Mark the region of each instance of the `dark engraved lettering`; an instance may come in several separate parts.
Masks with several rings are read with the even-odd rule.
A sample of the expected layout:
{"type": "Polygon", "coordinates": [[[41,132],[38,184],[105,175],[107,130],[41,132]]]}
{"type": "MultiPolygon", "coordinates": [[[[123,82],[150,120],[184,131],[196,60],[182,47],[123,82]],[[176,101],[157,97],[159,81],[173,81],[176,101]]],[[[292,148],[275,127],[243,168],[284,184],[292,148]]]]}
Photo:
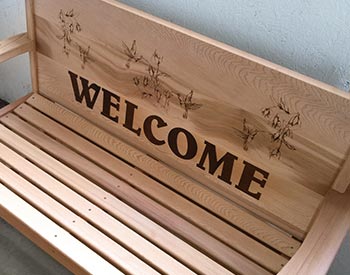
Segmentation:
{"type": "Polygon", "coordinates": [[[174,128],[169,132],[168,139],[169,146],[173,153],[178,157],[187,160],[194,158],[197,153],[198,146],[194,137],[191,133],[186,130],[182,128],[174,128]],[[181,132],[185,135],[187,142],[187,151],[185,154],[181,154],[178,147],[178,137],[181,132]]]}
{"type": "Polygon", "coordinates": [[[253,181],[257,183],[258,183],[263,189],[265,185],[269,175],[269,173],[251,164],[246,161],[242,161],[245,165],[239,184],[235,186],[235,187],[254,198],[258,200],[259,200],[261,196],[261,192],[255,193],[249,191],[250,186],[253,181]],[[263,177],[263,179],[259,179],[254,176],[256,172],[260,173],[263,177]]]}
{"type": "Polygon", "coordinates": [[[237,157],[232,154],[227,152],[220,160],[218,160],[216,150],[216,146],[206,141],[205,142],[206,146],[204,150],[203,154],[198,164],[197,163],[197,167],[203,170],[205,170],[204,164],[208,156],[209,160],[209,173],[213,175],[219,167],[223,164],[222,171],[218,178],[229,184],[232,184],[231,179],[234,163],[234,161],[238,159],[237,157]]]}
{"type": "MultiPolygon", "coordinates": [[[[125,118],[123,127],[141,137],[142,129],[146,138],[153,144],[157,146],[161,146],[167,143],[173,154],[182,159],[189,160],[196,158],[198,147],[197,141],[193,134],[187,130],[180,127],[173,128],[169,131],[161,131],[157,134],[157,129],[163,128],[168,126],[167,122],[157,115],[150,115],[144,121],[142,127],[138,127],[135,123],[138,106],[125,99],[125,118]],[[168,133],[167,141],[163,136],[168,133]]],[[[85,100],[87,107],[91,109],[95,107],[99,95],[102,89],[103,96],[102,109],[101,114],[114,122],[118,123],[119,117],[121,97],[101,87],[94,83],[90,84],[88,80],[74,73],[69,71],[71,81],[76,101],[81,103],[85,100]],[[81,88],[79,83],[78,76],[81,82],[81,88]]],[[[207,141],[204,141],[205,147],[199,161],[196,166],[212,175],[218,173],[218,178],[227,184],[233,185],[231,179],[234,172],[234,168],[238,157],[229,152],[218,156],[217,150],[217,146],[207,141]]],[[[259,201],[262,193],[250,190],[252,183],[254,182],[259,184],[261,188],[264,188],[268,179],[269,173],[260,168],[255,166],[247,161],[243,161],[244,167],[239,183],[234,187],[259,201]]],[[[244,119],[242,138],[245,134],[254,137],[257,132],[252,131],[246,124],[244,119]]],[[[290,122],[290,126],[298,125],[300,122],[297,114],[290,122]]],[[[289,114],[289,110],[285,108],[282,100],[279,108],[284,110],[285,113],[289,114]]],[[[279,117],[275,117],[275,121],[273,125],[279,125],[279,117]]],[[[264,110],[267,115],[269,110],[264,110]]],[[[286,146],[292,148],[283,141],[286,146]]],[[[192,93],[188,96],[192,98],[192,93]]]]}
{"type": "Polygon", "coordinates": [[[133,132],[138,136],[140,136],[141,132],[141,128],[135,129],[133,127],[134,123],[135,111],[138,107],[138,106],[126,100],[125,99],[126,107],[126,112],[125,123],[122,125],[126,128],[133,132]]]}
{"type": "Polygon", "coordinates": [[[100,113],[104,116],[118,123],[118,116],[112,116],[111,113],[111,109],[112,107],[116,109],[119,113],[120,103],[120,97],[116,95],[105,89],[102,89],[103,93],[103,111],[100,113]],[[112,100],[114,99],[115,101],[113,102],[112,100]]]}
{"type": "Polygon", "coordinates": [[[82,89],[81,93],[79,90],[78,79],[77,81],[78,76],[72,72],[69,71],[69,73],[71,80],[73,88],[76,101],[80,102],[81,104],[84,98],[88,108],[93,109],[100,91],[101,87],[93,83],[93,84],[89,85],[89,81],[82,77],[80,77],[80,78],[82,85],[82,89]],[[90,91],[92,90],[94,91],[93,96],[91,96],[90,91]]]}
{"type": "Polygon", "coordinates": [[[158,146],[163,145],[166,143],[164,140],[160,140],[155,137],[152,131],[152,123],[153,121],[157,121],[157,128],[167,127],[167,123],[165,123],[163,119],[158,116],[154,115],[151,116],[147,117],[144,122],[144,131],[145,135],[150,142],[158,146]]]}

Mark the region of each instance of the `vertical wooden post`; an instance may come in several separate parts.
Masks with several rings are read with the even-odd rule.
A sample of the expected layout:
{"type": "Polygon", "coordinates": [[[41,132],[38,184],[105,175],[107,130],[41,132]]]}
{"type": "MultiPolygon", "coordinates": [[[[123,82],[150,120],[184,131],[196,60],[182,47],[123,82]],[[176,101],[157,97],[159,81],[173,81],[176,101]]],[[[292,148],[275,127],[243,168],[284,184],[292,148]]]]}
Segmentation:
{"type": "Polygon", "coordinates": [[[344,193],[350,185],[350,148],[346,157],[346,158],[342,167],[333,184],[333,189],[341,193],[344,193]]]}
{"type": "Polygon", "coordinates": [[[30,57],[30,65],[32,84],[32,91],[36,93],[39,91],[38,82],[38,72],[36,48],[36,37],[35,28],[34,7],[34,0],[25,0],[26,10],[26,18],[27,28],[28,38],[33,42],[33,46],[32,49],[29,53],[30,57]]]}

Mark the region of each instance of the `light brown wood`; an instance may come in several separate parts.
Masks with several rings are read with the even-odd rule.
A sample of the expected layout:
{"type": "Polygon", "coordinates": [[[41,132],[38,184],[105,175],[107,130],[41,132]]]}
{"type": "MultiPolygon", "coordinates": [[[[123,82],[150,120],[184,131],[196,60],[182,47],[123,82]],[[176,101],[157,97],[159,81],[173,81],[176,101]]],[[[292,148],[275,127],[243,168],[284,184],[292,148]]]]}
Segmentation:
{"type": "Polygon", "coordinates": [[[0,63],[1,63],[26,52],[32,51],[33,47],[33,43],[28,37],[27,33],[22,33],[4,40],[0,41],[0,63]]]}
{"type": "MultiPolygon", "coordinates": [[[[23,153],[30,160],[52,174],[57,178],[69,185],[74,189],[81,192],[93,202],[100,205],[110,213],[116,213],[116,216],[135,230],[139,231],[141,235],[144,235],[171,254],[193,268],[201,273],[214,273],[219,272],[225,274],[227,271],[219,265],[190,246],[186,245],[170,234],[166,233],[165,229],[145,218],[134,210],[114,198],[110,193],[103,191],[94,184],[87,180],[58,161],[52,158],[32,145],[10,131],[0,125],[0,140],[11,146],[15,147],[23,153]]],[[[239,266],[236,268],[243,269],[246,274],[270,274],[251,262],[245,258],[238,255],[234,262],[239,266]]],[[[121,182],[118,183],[118,190],[122,192],[121,182]]],[[[153,212],[158,215],[161,212],[153,212]]],[[[174,227],[178,226],[175,221],[174,227]]],[[[117,182],[115,178],[112,182],[117,182]]],[[[143,207],[143,202],[141,201],[143,207]]]]}
{"type": "Polygon", "coordinates": [[[14,172],[2,163],[0,163],[0,178],[1,182],[13,190],[14,190],[22,197],[54,220],[72,234],[92,248],[105,258],[115,265],[128,273],[135,274],[161,274],[150,266],[146,264],[138,258],[95,228],[88,223],[83,219],[66,208],[14,172]]]}
{"type": "Polygon", "coordinates": [[[39,91],[38,82],[38,73],[36,45],[36,40],[34,10],[34,0],[25,0],[26,10],[26,17],[27,31],[29,40],[33,41],[33,46],[29,54],[30,58],[30,68],[32,84],[32,91],[36,93],[39,91]]]}
{"type": "Polygon", "coordinates": [[[345,236],[349,229],[350,221],[350,187],[343,195],[337,192],[338,191],[331,190],[327,195],[307,237],[298,252],[282,270],[279,274],[282,275],[301,274],[315,274],[319,275],[326,274],[345,236]]]}
{"type": "Polygon", "coordinates": [[[30,97],[34,94],[33,93],[29,93],[29,94],[25,96],[20,98],[14,102],[0,109],[0,117],[12,111],[17,107],[23,103],[30,97]]]}
{"type": "MultiPolygon", "coordinates": [[[[179,236],[224,266],[241,273],[252,274],[264,274],[268,273],[248,259],[186,221],[182,219],[175,214],[144,195],[102,169],[53,140],[44,135],[43,133],[10,114],[0,119],[4,124],[21,133],[31,142],[38,145],[46,151],[87,177],[100,185],[104,188],[136,209],[154,220],[165,228],[179,236]]],[[[59,178],[66,175],[66,168],[57,162],[53,165],[44,160],[39,151],[33,152],[33,147],[22,139],[4,127],[0,125],[0,140],[12,147],[16,148],[37,164],[44,168],[45,170],[49,169],[59,178]]],[[[214,266],[217,270],[221,266],[214,266]]],[[[276,269],[279,263],[272,268],[276,269]]],[[[209,260],[207,264],[211,264],[209,260]]]]}
{"type": "Polygon", "coordinates": [[[117,269],[70,234],[34,208],[0,183],[0,215],[4,219],[46,252],[75,274],[80,275],[104,275],[108,274],[115,275],[119,275],[124,274],[117,269]]]}
{"type": "MultiPolygon", "coordinates": [[[[349,128],[346,117],[348,117],[349,96],[344,93],[326,91],[319,87],[312,85],[241,56],[235,49],[202,39],[190,32],[176,27],[117,4],[108,4],[96,0],[83,7],[79,7],[79,1],[54,2],[48,10],[44,1],[37,1],[38,51],[56,62],[112,91],[123,96],[165,118],[194,132],[238,156],[268,170],[271,175],[269,185],[280,185],[284,183],[288,186],[298,183],[322,195],[329,189],[344,158],[349,141],[345,133],[349,128]],[[250,124],[263,131],[272,132],[261,112],[264,108],[275,106],[279,105],[293,113],[300,113],[301,127],[293,127],[293,138],[288,139],[288,145],[282,149],[281,158],[269,158],[274,149],[273,144],[259,134],[245,152],[241,134],[244,117],[250,124]],[[139,86],[139,80],[145,76],[146,67],[142,65],[144,59],[151,60],[154,50],[164,58],[160,68],[169,76],[161,79],[162,88],[175,92],[167,111],[155,100],[142,98],[142,91],[148,91],[139,86]],[[89,55],[82,66],[81,55],[72,49],[68,56],[62,52],[63,40],[58,38],[62,30],[56,16],[61,9],[65,11],[71,6],[79,16],[79,23],[83,29],[71,37],[83,48],[91,48],[89,55]],[[179,105],[177,95],[189,95],[194,90],[193,101],[202,105],[199,109],[190,111],[188,119],[183,119],[183,110],[179,105]],[[142,62],[128,62],[129,57],[125,54],[125,45],[137,52],[136,57],[143,56],[142,62]],[[98,22],[95,14],[105,14],[98,22]],[[119,25],[118,31],[113,27],[119,25]],[[328,117],[324,119],[325,112],[328,117]]],[[[72,89],[63,89],[58,99],[50,90],[69,82],[62,79],[61,84],[43,81],[45,88],[43,92],[71,109],[81,108],[87,113],[88,109],[77,104],[73,105],[72,89]]],[[[193,167],[195,163],[173,160],[172,166],[198,178],[209,177],[212,183],[207,185],[214,189],[221,183],[195,169],[189,170],[186,166],[193,167]]],[[[170,164],[167,156],[171,155],[166,148],[154,149],[143,147],[138,139],[137,144],[156,157],[170,164]]],[[[228,188],[226,193],[235,192],[235,188],[228,188]]],[[[121,133],[120,129],[113,131],[113,127],[109,126],[110,131],[121,133]]],[[[95,116],[99,116],[100,110],[96,110],[95,116]]],[[[47,74],[42,79],[48,80],[47,74]]]]}
{"type": "Polygon", "coordinates": [[[72,148],[85,157],[98,164],[115,175],[124,179],[134,187],[171,210],[225,243],[249,258],[272,270],[276,271],[287,262],[287,259],[281,256],[240,231],[227,224],[179,195],[178,195],[137,170],[107,153],[103,150],[44,116],[26,105],[22,105],[15,111],[19,116],[52,136],[57,140],[72,148]]]}
{"type": "Polygon", "coordinates": [[[341,193],[344,193],[350,185],[350,150],[346,159],[343,165],[340,170],[340,171],[335,180],[332,187],[335,191],[336,190],[341,193]]]}
{"type": "MultiPolygon", "coordinates": [[[[161,268],[163,262],[167,257],[158,251],[152,251],[156,248],[151,246],[144,239],[132,232],[115,219],[111,219],[111,217],[104,212],[65,187],[59,182],[51,177],[40,169],[22,158],[2,144],[0,145],[4,153],[6,152],[6,158],[0,156],[3,162],[12,167],[20,164],[22,173],[52,196],[75,209],[87,220],[122,243],[133,251],[138,253],[140,257],[150,260],[154,257],[159,259],[152,264],[161,268]],[[91,209],[94,211],[87,211],[91,209]]],[[[131,224],[128,220],[131,216],[137,220],[140,214],[116,199],[106,192],[104,192],[92,183],[82,179],[78,176],[65,178],[65,182],[72,182],[68,186],[88,198],[93,198],[92,193],[97,197],[102,197],[104,203],[100,204],[104,210],[114,214],[124,223],[131,224]],[[90,193],[84,191],[87,187],[90,191],[90,193]],[[102,206],[107,204],[111,206],[105,208],[102,206]],[[127,214],[119,215],[120,212],[127,214]],[[114,211],[119,208],[119,211],[114,211]],[[125,209],[121,212],[120,209],[125,209]]],[[[215,273],[215,269],[211,269],[210,264],[210,260],[203,255],[199,257],[200,253],[183,244],[181,240],[168,233],[164,239],[163,237],[162,243],[169,242],[174,247],[180,247],[184,255],[187,256],[189,249],[194,263],[189,266],[195,266],[195,270],[204,273],[209,270],[215,273]],[[173,243],[172,244],[172,240],[177,240],[173,243]],[[209,264],[205,264],[206,260],[209,264]]],[[[161,269],[166,273],[170,272],[176,274],[181,270],[181,274],[186,274],[190,271],[182,268],[174,269],[173,258],[168,263],[167,269],[161,269]]],[[[147,228],[153,222],[143,217],[138,225],[133,227],[147,228]]],[[[161,227],[154,225],[152,229],[152,234],[148,234],[141,230],[143,236],[147,235],[153,242],[152,235],[155,232],[163,231],[161,227]]],[[[55,161],[43,153],[39,153],[37,157],[42,157],[43,161],[47,161],[51,166],[51,162],[55,165],[55,161]]],[[[62,170],[62,174],[75,174],[67,168],[62,170]]],[[[223,272],[222,268],[216,272],[223,272]]],[[[165,234],[159,234],[161,238],[165,234]]],[[[58,169],[63,165],[59,164],[58,169]]],[[[53,172],[45,167],[49,172],[53,172]]],[[[164,249],[164,244],[160,246],[164,249]]]]}
{"type": "MultiPolygon", "coordinates": [[[[288,256],[293,256],[299,247],[301,243],[269,225],[221,197],[173,170],[167,166],[142,153],[134,148],[128,145],[80,117],[60,106],[36,94],[27,101],[29,103],[55,120],[63,124],[86,138],[139,168],[146,173],[160,180],[168,186],[206,208],[228,222],[233,224],[258,239],[288,256]]],[[[95,159],[99,154],[90,150],[84,151],[87,142],[79,138],[78,141],[74,142],[77,138],[64,134],[68,130],[56,125],[56,131],[46,125],[51,122],[34,114],[36,118],[34,121],[32,114],[24,113],[24,109],[17,109],[16,113],[38,126],[45,125],[45,131],[50,131],[51,134],[65,143],[69,143],[72,148],[79,149],[85,156],[92,155],[95,159]]],[[[118,169],[118,174],[128,181],[135,181],[135,171],[133,171],[133,177],[130,177],[129,167],[124,165],[122,169],[118,169]]],[[[107,158],[110,160],[100,162],[105,168],[112,167],[117,167],[117,159],[107,158]]],[[[152,192],[160,192],[161,185],[154,188],[150,188],[152,192]]],[[[167,204],[172,201],[157,195],[158,200],[165,200],[167,204]]],[[[142,189],[145,182],[136,180],[136,182],[142,182],[141,187],[142,189]]],[[[113,174],[113,169],[109,169],[113,174]]],[[[187,208],[182,204],[182,208],[187,208]]],[[[185,209],[185,212],[190,210],[185,209]]]]}
{"type": "Polygon", "coordinates": [[[18,155],[7,147],[0,143],[0,149],[5,157],[0,156],[0,160],[15,169],[17,169],[38,187],[62,203],[70,206],[71,210],[91,223],[113,239],[117,241],[140,258],[163,272],[168,272],[174,274],[195,274],[178,262],[173,258],[158,248],[110,215],[67,187],[37,167],[18,155]]]}
{"type": "Polygon", "coordinates": [[[27,32],[0,42],[0,63],[28,51],[30,56],[33,92],[42,94],[23,98],[0,111],[0,215],[76,274],[179,274],[272,274],[326,274],[350,224],[350,147],[350,95],[327,85],[111,0],[26,0],[27,32]],[[178,157],[170,141],[170,130],[178,127],[190,134],[195,141],[195,156],[183,160],[179,155],[189,149],[184,135],[177,136],[178,157]],[[244,174],[247,163],[259,169],[267,182],[262,186],[256,177],[248,192],[236,188],[244,174]],[[235,157],[230,177],[222,180],[223,166],[218,159],[228,152],[235,157]],[[166,125],[146,130],[145,117],[158,116],[166,125]],[[78,98],[85,80],[90,92],[96,91],[96,102],[89,102],[87,97],[78,98]],[[208,143],[215,145],[215,157],[210,157],[216,167],[207,159],[202,162],[208,143]],[[147,130],[165,142],[155,145],[148,137],[147,130]]]}
{"type": "MultiPolygon", "coordinates": [[[[323,196],[312,190],[302,185],[290,180],[294,178],[293,171],[288,177],[274,181],[275,174],[270,175],[271,180],[265,185],[264,189],[259,188],[258,184],[252,185],[252,192],[264,192],[259,201],[254,199],[237,189],[234,184],[230,185],[217,178],[217,173],[214,178],[206,172],[196,167],[195,163],[199,161],[201,154],[197,154],[196,161],[193,166],[189,160],[178,160],[174,159],[174,155],[168,146],[155,146],[150,143],[143,134],[139,138],[132,132],[123,127],[123,121],[125,121],[125,105],[121,104],[120,108],[119,119],[121,123],[117,123],[100,115],[103,97],[97,99],[96,106],[100,106],[94,110],[82,108],[80,103],[75,102],[68,72],[65,67],[39,53],[38,55],[39,65],[39,78],[43,86],[41,93],[69,109],[91,121],[106,131],[118,137],[125,142],[150,155],[156,159],[186,174],[198,182],[206,185],[208,189],[218,193],[230,200],[239,204],[260,216],[262,216],[272,223],[282,227],[287,231],[301,238],[306,234],[313,216],[322,201],[323,196]]],[[[144,118],[154,114],[155,111],[145,108],[145,104],[139,105],[135,119],[135,127],[142,127],[144,118]]],[[[157,129],[157,134],[158,138],[167,139],[168,132],[174,127],[184,127],[185,122],[177,124],[167,120],[168,127],[157,129]]],[[[237,161],[234,168],[236,177],[240,177],[243,170],[243,162],[237,161]]],[[[205,146],[203,138],[191,131],[198,141],[198,152],[202,152],[205,146]]],[[[224,155],[225,151],[217,147],[218,155],[224,155]]],[[[121,94],[121,103],[125,100],[121,94]]],[[[233,179],[233,182],[239,181],[233,179]]]]}
{"type": "Polygon", "coordinates": [[[348,97],[339,93],[329,92],[242,57],[234,50],[193,37],[192,32],[171,28],[160,21],[147,19],[141,14],[96,0],[80,8],[79,1],[54,2],[48,9],[45,2],[38,0],[36,6],[38,40],[40,83],[44,84],[41,90],[43,94],[85,117],[147,153],[204,184],[209,188],[244,206],[263,217],[270,217],[270,221],[302,236],[308,231],[310,222],[324,195],[331,186],[344,159],[349,142],[346,132],[350,126],[347,122],[349,102],[348,97]],[[139,106],[135,121],[135,127],[142,127],[144,118],[151,114],[160,115],[168,124],[168,129],[158,130],[161,137],[165,137],[171,128],[180,126],[192,132],[199,144],[197,157],[189,161],[177,159],[168,147],[151,145],[142,133],[140,138],[122,126],[125,109],[125,98],[139,106]],[[69,70],[121,96],[120,125],[106,119],[101,114],[102,102],[102,91],[93,111],[82,104],[76,102],[68,74],[69,70]],[[242,135],[244,119],[261,132],[274,132],[262,113],[262,109],[269,107],[274,110],[283,109],[287,117],[297,113],[288,139],[280,140],[283,147],[280,157],[270,157],[270,152],[279,155],[269,135],[260,134],[245,148],[242,135]],[[229,185],[218,179],[219,171],[213,175],[196,167],[204,148],[204,139],[217,145],[218,156],[228,151],[238,157],[232,177],[233,184],[229,185]],[[164,58],[160,68],[168,77],[161,78],[162,92],[173,91],[173,96],[167,104],[144,96],[144,92],[149,90],[143,88],[140,79],[147,77],[147,64],[152,61],[154,50],[164,58]],[[243,171],[243,159],[271,173],[264,189],[255,183],[252,189],[263,194],[258,202],[235,187],[243,171]],[[64,52],[65,42],[62,32],[62,25],[57,18],[57,13],[69,11],[73,8],[73,15],[79,13],[79,25],[82,29],[71,37],[74,41],[68,51],[64,52]],[[179,98],[190,97],[192,89],[193,101],[196,110],[190,110],[188,116],[179,103],[179,98]],[[125,47],[136,49],[138,58],[143,57],[142,61],[132,63],[125,47]],[[87,56],[76,50],[90,49],[87,56]],[[97,21],[96,14],[104,14],[103,18],[97,21]],[[115,25],[121,26],[115,31],[115,25]]]}

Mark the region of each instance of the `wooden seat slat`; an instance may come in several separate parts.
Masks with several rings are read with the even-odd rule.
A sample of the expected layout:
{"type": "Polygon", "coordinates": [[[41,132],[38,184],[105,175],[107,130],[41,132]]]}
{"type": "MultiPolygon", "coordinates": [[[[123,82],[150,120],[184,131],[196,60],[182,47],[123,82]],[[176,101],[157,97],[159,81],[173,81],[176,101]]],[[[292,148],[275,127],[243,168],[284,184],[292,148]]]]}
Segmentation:
{"type": "Polygon", "coordinates": [[[130,229],[122,223],[108,214],[104,211],[80,195],[76,193],[54,178],[7,147],[0,143],[0,150],[5,157],[0,157],[3,162],[15,169],[18,167],[19,172],[41,189],[73,211],[78,215],[92,224],[101,231],[119,243],[137,256],[158,269],[162,272],[168,272],[172,274],[195,274],[178,262],[173,258],[130,229]]]}
{"type": "Polygon", "coordinates": [[[104,168],[132,184],[135,188],[150,196],[156,201],[160,202],[165,205],[179,215],[182,216],[191,222],[234,248],[249,258],[272,270],[276,270],[286,263],[287,259],[277,254],[273,251],[219,219],[187,200],[156,182],[142,173],[129,166],[96,146],[48,118],[26,105],[23,105],[15,111],[18,115],[32,124],[43,129],[47,133],[59,141],[74,149],[85,157],[97,163],[104,168]]]}
{"type": "MultiPolygon", "coordinates": [[[[133,188],[128,184],[103,169],[60,143],[49,137],[40,130],[35,128],[18,117],[12,114],[9,114],[1,118],[1,122],[6,125],[26,139],[35,144],[79,173],[113,194],[140,212],[159,223],[164,227],[195,247],[226,268],[235,271],[238,269],[249,269],[253,268],[261,269],[260,267],[242,255],[231,248],[179,216],[133,188]]],[[[0,133],[0,138],[4,138],[6,143],[11,144],[16,138],[11,131],[7,137],[4,130],[4,133],[0,133]]],[[[11,145],[23,151],[27,150],[17,142],[11,145]]],[[[37,157],[36,164],[42,166],[47,164],[37,157]]],[[[55,174],[62,173],[55,168],[55,174]]],[[[283,262],[277,262],[281,265],[287,261],[283,262]]],[[[278,268],[276,263],[274,269],[278,268]]]]}
{"type": "Polygon", "coordinates": [[[82,241],[106,259],[115,265],[128,273],[135,274],[161,274],[139,259],[131,253],[92,226],[83,219],[69,210],[46,194],[34,186],[29,182],[13,171],[2,163],[0,163],[0,181],[14,191],[19,195],[50,218],[54,220],[77,238],[82,241]]]}
{"type": "Polygon", "coordinates": [[[0,212],[1,216],[14,226],[30,239],[51,255],[57,258],[68,268],[76,274],[83,275],[107,275],[122,275],[123,273],[69,233],[33,207],[1,183],[0,184],[0,212]]]}
{"type": "MultiPolygon", "coordinates": [[[[119,139],[104,131],[80,116],[53,102],[39,95],[34,95],[28,99],[28,103],[47,115],[91,141],[125,160],[158,179],[171,188],[184,195],[229,223],[230,223],[284,254],[288,256],[292,257],[300,246],[300,242],[288,235],[275,228],[252,215],[246,210],[244,210],[201,185],[196,183],[162,163],[155,160],[149,156],[128,145],[119,139]]],[[[20,113],[20,110],[15,111],[20,113]]]]}
{"type": "MultiPolygon", "coordinates": [[[[232,274],[192,247],[168,232],[162,227],[153,222],[142,215],[93,183],[83,177],[25,140],[1,125],[0,126],[0,140],[5,142],[10,146],[15,146],[23,154],[34,163],[38,165],[43,169],[48,172],[73,189],[78,191],[94,203],[109,212],[115,214],[122,222],[135,230],[139,231],[141,235],[146,236],[164,250],[165,250],[200,274],[232,274]]],[[[246,274],[270,274],[270,273],[248,261],[247,259],[238,255],[236,261],[246,274]]]]}

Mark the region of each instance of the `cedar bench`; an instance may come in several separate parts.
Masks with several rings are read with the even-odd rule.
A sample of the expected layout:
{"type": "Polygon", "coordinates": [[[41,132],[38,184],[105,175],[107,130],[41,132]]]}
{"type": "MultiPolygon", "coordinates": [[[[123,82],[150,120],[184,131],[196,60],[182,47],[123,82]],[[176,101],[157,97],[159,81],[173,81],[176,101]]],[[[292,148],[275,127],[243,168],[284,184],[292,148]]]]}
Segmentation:
{"type": "Polygon", "coordinates": [[[82,274],[325,274],[329,267],[349,227],[350,192],[348,187],[350,180],[350,112],[349,95],[334,88],[113,1],[107,0],[61,0],[26,0],[28,32],[0,42],[0,62],[26,52],[30,53],[33,93],[2,109],[0,115],[0,216],[6,220],[74,273],[82,274]]]}

